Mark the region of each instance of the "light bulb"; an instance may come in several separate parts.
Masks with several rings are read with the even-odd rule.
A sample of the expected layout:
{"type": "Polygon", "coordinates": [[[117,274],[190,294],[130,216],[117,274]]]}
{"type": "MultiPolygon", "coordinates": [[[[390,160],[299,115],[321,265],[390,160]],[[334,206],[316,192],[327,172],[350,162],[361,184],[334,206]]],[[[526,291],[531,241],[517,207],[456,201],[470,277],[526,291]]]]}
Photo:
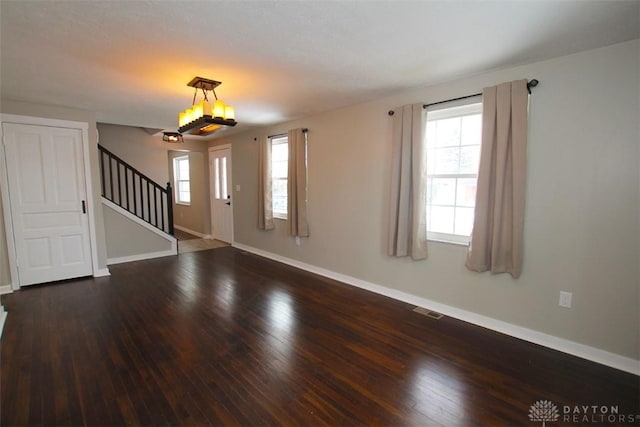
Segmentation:
{"type": "Polygon", "coordinates": [[[212,108],[211,104],[207,101],[202,101],[203,115],[211,117],[212,115],[212,108]]]}
{"type": "Polygon", "coordinates": [[[225,112],[225,117],[223,117],[227,120],[234,120],[235,118],[235,112],[234,107],[230,106],[231,105],[226,105],[225,112]]]}
{"type": "Polygon", "coordinates": [[[201,103],[193,105],[192,110],[193,113],[192,120],[197,120],[203,116],[203,107],[201,103]]]}
{"type": "Polygon", "coordinates": [[[214,103],[213,108],[213,117],[218,118],[224,118],[225,114],[225,106],[224,102],[220,100],[216,100],[214,103]]]}

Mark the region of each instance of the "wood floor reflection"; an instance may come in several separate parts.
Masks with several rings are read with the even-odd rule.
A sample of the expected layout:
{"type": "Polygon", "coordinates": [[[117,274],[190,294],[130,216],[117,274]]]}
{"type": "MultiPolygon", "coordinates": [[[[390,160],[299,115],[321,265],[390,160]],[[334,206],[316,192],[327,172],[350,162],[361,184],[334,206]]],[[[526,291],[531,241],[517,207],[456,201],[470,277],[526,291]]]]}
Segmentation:
{"type": "MultiPolygon", "coordinates": [[[[414,312],[408,305],[228,247],[112,266],[110,277],[79,280],[28,288],[1,298],[9,314],[1,343],[1,425],[315,425],[538,426],[527,418],[533,403],[548,399],[559,407],[579,405],[618,405],[621,414],[640,414],[638,377],[544,348],[445,317],[438,321],[414,312]]],[[[559,420],[548,425],[577,425],[563,420],[561,408],[559,420]]]]}

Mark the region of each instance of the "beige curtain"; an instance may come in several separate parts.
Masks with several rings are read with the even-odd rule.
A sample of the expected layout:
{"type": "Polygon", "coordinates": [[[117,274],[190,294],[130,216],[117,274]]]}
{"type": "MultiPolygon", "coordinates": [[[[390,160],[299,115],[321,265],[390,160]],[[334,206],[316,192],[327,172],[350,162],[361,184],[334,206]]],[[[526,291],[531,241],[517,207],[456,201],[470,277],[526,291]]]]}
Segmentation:
{"type": "Polygon", "coordinates": [[[483,89],[483,122],[481,155],[476,200],[474,225],[465,267],[473,271],[490,271],[494,273],[509,273],[515,278],[520,276],[522,264],[526,169],[528,88],[526,79],[483,89]]]}
{"type": "Polygon", "coordinates": [[[258,228],[262,230],[271,230],[275,228],[273,217],[272,188],[271,165],[271,144],[266,136],[261,136],[257,138],[258,148],[258,155],[259,159],[258,170],[258,228]]]}
{"type": "Polygon", "coordinates": [[[289,235],[299,237],[309,237],[309,231],[307,216],[307,146],[306,133],[301,128],[288,131],[288,193],[287,197],[288,205],[288,213],[289,235]]]}
{"type": "Polygon", "coordinates": [[[427,258],[426,203],[426,148],[424,143],[425,117],[422,104],[404,105],[394,111],[393,120],[393,153],[388,251],[389,256],[410,256],[415,260],[427,258]]]}

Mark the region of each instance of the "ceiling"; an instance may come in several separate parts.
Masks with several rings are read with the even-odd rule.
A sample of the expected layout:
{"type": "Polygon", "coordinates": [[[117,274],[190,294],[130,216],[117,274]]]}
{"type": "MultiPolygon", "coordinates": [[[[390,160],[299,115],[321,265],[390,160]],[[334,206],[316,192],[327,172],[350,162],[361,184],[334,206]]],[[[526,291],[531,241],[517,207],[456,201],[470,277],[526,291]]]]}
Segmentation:
{"type": "Polygon", "coordinates": [[[257,126],[278,123],[332,109],[376,99],[406,89],[454,79],[481,72],[552,58],[640,37],[640,1],[249,1],[0,1],[0,88],[2,98],[57,105],[95,111],[99,122],[172,130],[177,128],[177,112],[190,106],[194,90],[185,85],[196,75],[224,82],[216,91],[219,97],[235,107],[238,126],[222,133],[228,135],[257,126]]]}

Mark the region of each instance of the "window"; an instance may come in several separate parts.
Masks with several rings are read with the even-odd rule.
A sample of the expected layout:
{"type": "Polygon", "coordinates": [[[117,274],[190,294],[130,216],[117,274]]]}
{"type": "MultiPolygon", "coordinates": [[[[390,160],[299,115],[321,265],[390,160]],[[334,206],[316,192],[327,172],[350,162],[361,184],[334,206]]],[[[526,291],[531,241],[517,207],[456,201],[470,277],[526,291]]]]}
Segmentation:
{"type": "Polygon", "coordinates": [[[288,136],[271,137],[272,157],[272,188],[273,214],[274,218],[287,219],[287,189],[288,167],[288,136]]]}
{"type": "Polygon", "coordinates": [[[189,160],[188,156],[175,157],[173,161],[175,194],[177,204],[190,205],[190,183],[189,160]]]}
{"type": "Polygon", "coordinates": [[[426,138],[427,154],[427,238],[433,240],[460,243],[468,243],[473,226],[475,202],[480,153],[482,117],[481,119],[482,103],[477,103],[427,112],[426,138]]]}
{"type": "Polygon", "coordinates": [[[214,197],[217,201],[222,199],[226,200],[230,198],[230,193],[228,188],[227,175],[227,157],[216,154],[213,162],[214,186],[214,197]]]}

